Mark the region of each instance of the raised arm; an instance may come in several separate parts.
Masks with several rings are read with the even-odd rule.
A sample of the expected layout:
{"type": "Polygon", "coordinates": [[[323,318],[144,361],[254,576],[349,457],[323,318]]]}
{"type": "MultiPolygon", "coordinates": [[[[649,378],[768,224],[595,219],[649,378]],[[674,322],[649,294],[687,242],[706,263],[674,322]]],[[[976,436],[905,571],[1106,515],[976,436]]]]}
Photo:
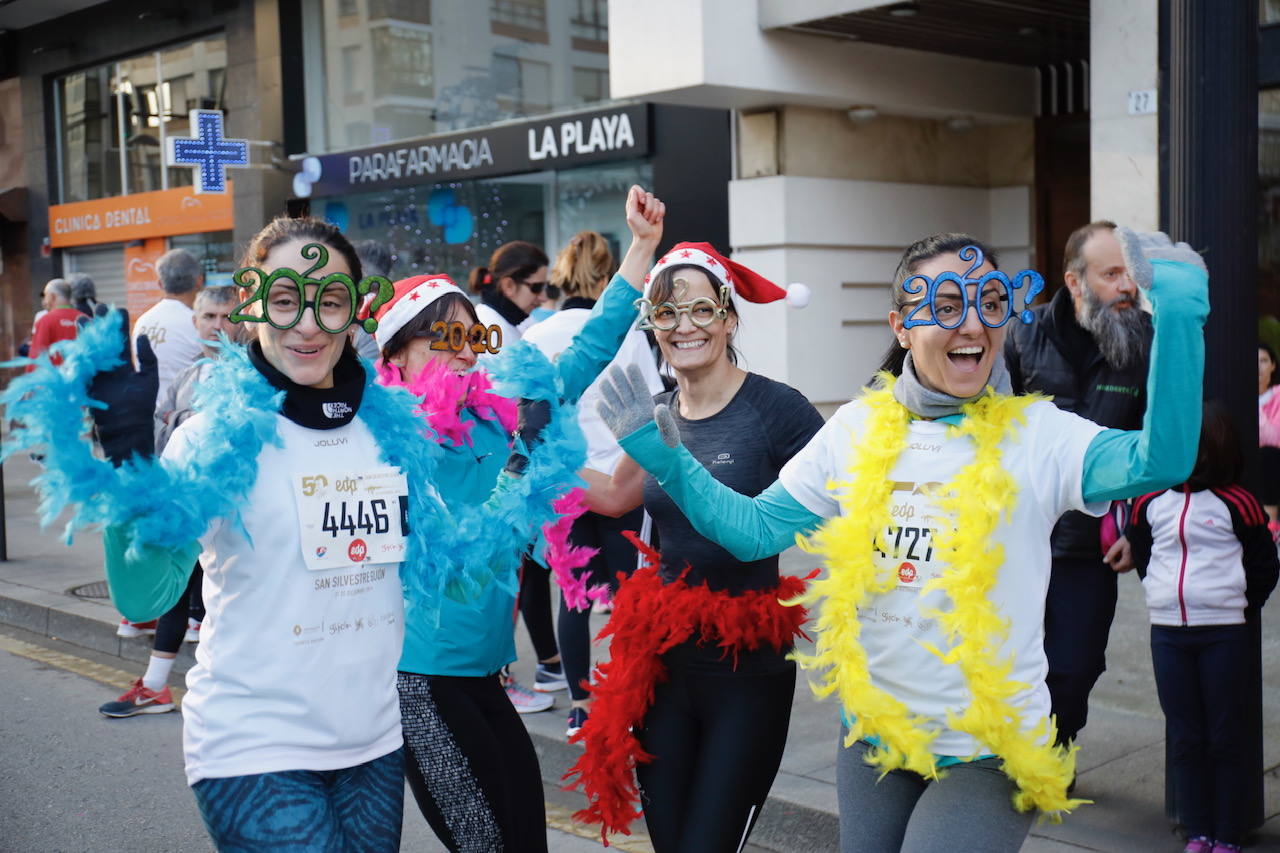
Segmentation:
{"type": "Polygon", "coordinates": [[[714,478],[680,442],[678,430],[666,405],[654,406],[641,372],[633,365],[625,371],[613,367],[602,388],[601,416],[614,432],[624,450],[657,480],[700,534],[726,548],[737,560],[750,561],[772,556],[794,543],[797,534],[813,530],[823,519],[799,503],[779,481],[754,498],[739,493],[714,478]]]}
{"type": "Polygon", "coordinates": [[[1083,492],[1087,502],[1126,499],[1183,482],[1194,467],[1199,440],[1204,361],[1203,327],[1209,311],[1207,271],[1198,254],[1184,243],[1173,245],[1163,234],[1139,235],[1124,228],[1117,229],[1131,277],[1147,291],[1153,306],[1154,335],[1148,377],[1147,406],[1141,431],[1105,430],[1096,436],[1085,454],[1083,492]]]}
{"type": "Polygon", "coordinates": [[[582,469],[579,474],[587,483],[588,487],[583,493],[584,503],[591,512],[617,518],[642,505],[645,472],[633,459],[624,455],[611,476],[589,468],[582,469]]]}
{"type": "Polygon", "coordinates": [[[632,241],[618,271],[594,307],[586,324],[556,361],[567,401],[575,402],[613,359],[636,318],[635,301],[642,293],[633,285],[642,281],[662,236],[665,205],[651,193],[644,191],[638,186],[632,186],[626,199],[626,218],[632,241]]]}

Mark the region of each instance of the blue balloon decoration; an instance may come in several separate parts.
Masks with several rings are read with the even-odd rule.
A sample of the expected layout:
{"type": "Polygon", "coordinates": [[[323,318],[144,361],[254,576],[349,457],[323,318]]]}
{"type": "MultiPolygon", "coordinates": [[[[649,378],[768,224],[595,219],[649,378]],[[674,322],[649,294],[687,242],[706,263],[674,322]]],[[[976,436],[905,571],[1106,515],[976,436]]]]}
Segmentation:
{"type": "Polygon", "coordinates": [[[347,230],[349,219],[347,207],[345,203],[341,201],[328,201],[325,205],[323,218],[332,224],[340,230],[345,232],[347,230]]]}
{"type": "Polygon", "coordinates": [[[469,241],[473,233],[474,218],[469,209],[463,206],[452,206],[446,210],[444,236],[446,243],[451,244],[462,244],[469,241]]]}
{"type": "Polygon", "coordinates": [[[436,189],[431,192],[428,198],[427,207],[429,221],[434,225],[441,226],[447,226],[446,218],[448,209],[455,205],[455,193],[450,189],[436,189]]]}

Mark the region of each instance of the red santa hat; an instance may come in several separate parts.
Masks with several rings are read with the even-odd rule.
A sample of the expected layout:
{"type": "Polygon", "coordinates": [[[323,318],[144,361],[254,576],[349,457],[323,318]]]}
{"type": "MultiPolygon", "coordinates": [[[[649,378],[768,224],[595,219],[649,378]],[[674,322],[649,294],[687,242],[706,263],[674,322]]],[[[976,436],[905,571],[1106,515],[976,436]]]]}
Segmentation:
{"type": "Polygon", "coordinates": [[[805,284],[791,283],[784,289],[748,268],[721,255],[714,247],[707,243],[684,242],[676,245],[658,261],[645,278],[643,291],[645,298],[649,296],[652,280],[661,272],[669,267],[691,265],[702,269],[722,285],[728,285],[731,293],[754,303],[766,303],[783,300],[792,307],[803,308],[809,303],[811,292],[805,284]]]}
{"type": "MultiPolygon", "coordinates": [[[[394,283],[394,296],[379,307],[372,315],[378,324],[374,337],[379,347],[384,347],[395,334],[430,304],[449,293],[464,295],[448,276],[441,274],[430,274],[404,279],[394,283]]],[[[360,309],[356,319],[364,319],[370,316],[368,307],[374,299],[371,293],[360,309]]]]}

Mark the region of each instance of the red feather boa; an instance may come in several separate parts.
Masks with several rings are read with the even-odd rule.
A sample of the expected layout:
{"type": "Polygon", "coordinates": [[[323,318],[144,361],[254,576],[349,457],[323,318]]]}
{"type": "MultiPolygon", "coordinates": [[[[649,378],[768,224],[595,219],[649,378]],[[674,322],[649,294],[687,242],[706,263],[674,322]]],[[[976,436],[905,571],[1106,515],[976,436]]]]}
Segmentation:
{"type": "Polygon", "coordinates": [[[653,702],[656,685],[668,677],[660,656],[696,634],[719,645],[736,660],[738,653],[768,644],[780,651],[792,645],[807,616],[805,608],[781,604],[804,593],[806,579],[783,576],[775,589],[750,591],[736,596],[701,585],[691,586],[682,578],[664,584],[657,572],[661,556],[629,532],[624,533],[645,557],[646,565],[622,583],[614,601],[613,614],[598,639],[611,635],[610,661],[599,665],[600,676],[591,691],[593,700],[587,721],[570,742],[584,742],[585,752],[565,776],[566,781],[578,776],[565,789],[583,789],[589,804],[573,816],[582,823],[600,824],[602,841],[607,847],[609,833],[630,834],[629,823],[642,814],[633,771],[637,764],[653,760],[641,747],[635,733],[653,702]]]}

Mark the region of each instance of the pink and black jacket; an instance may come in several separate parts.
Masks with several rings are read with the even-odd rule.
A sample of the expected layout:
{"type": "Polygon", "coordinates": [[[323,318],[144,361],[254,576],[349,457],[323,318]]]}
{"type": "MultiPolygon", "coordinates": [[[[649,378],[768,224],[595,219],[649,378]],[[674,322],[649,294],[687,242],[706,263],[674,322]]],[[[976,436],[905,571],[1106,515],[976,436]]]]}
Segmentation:
{"type": "Polygon", "coordinates": [[[1138,497],[1126,530],[1135,566],[1142,578],[1152,625],[1181,627],[1243,624],[1246,609],[1260,609],[1275,586],[1280,569],[1276,546],[1268,532],[1266,515],[1253,495],[1238,485],[1193,490],[1184,485],[1138,497]]]}

